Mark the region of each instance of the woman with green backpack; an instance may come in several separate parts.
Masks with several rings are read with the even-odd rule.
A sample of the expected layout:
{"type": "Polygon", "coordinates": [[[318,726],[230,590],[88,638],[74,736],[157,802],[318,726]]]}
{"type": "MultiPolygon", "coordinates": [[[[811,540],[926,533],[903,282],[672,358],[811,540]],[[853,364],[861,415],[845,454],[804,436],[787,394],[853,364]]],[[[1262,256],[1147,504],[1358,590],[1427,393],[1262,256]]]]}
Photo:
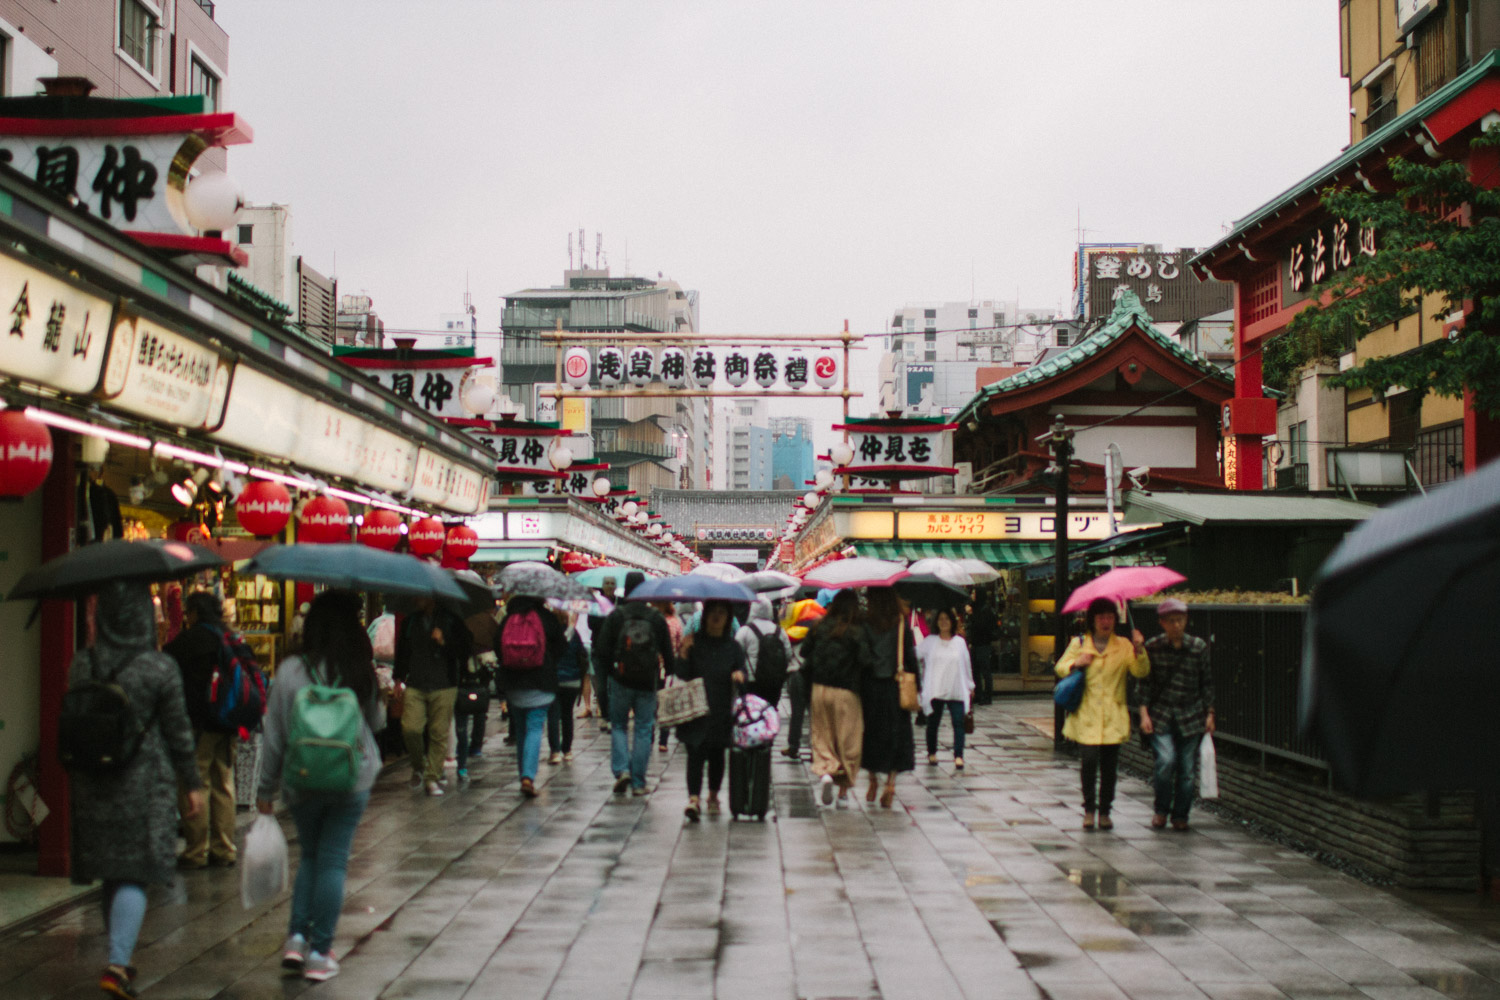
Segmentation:
{"type": "Polygon", "coordinates": [[[272,685],[263,730],[257,809],[271,815],[278,790],[293,816],[301,847],[301,858],[294,885],[288,934],[283,950],[282,967],[317,982],[336,976],[340,968],[331,948],[343,898],[346,871],[354,834],[382,763],[374,734],[385,726],[385,707],[376,681],[370,640],[360,622],[360,599],[349,591],[326,591],[314,600],[305,622],[303,651],[282,661],[272,685]]]}

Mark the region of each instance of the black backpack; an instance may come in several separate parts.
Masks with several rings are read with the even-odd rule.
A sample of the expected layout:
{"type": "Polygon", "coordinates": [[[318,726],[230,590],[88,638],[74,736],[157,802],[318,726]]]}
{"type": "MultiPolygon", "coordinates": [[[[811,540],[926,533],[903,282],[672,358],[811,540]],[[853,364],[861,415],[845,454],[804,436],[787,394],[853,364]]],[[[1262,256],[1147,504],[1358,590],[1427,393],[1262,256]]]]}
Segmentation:
{"type": "Polygon", "coordinates": [[[620,630],[615,643],[614,657],[616,673],[623,682],[636,687],[654,687],[657,681],[660,659],[650,618],[642,612],[625,611],[622,615],[620,630]]]}
{"type": "Polygon", "coordinates": [[[753,623],[752,628],[758,636],[753,692],[774,706],[778,700],[788,674],[789,662],[778,628],[773,624],[771,633],[764,633],[753,623]]]}
{"type": "Polygon", "coordinates": [[[126,769],[136,756],[154,718],[142,725],[124,689],[112,679],[103,680],[96,678],[97,662],[91,649],[89,653],[90,676],[71,687],[63,697],[58,730],[58,751],[61,762],[68,770],[94,775],[115,775],[126,769]]]}

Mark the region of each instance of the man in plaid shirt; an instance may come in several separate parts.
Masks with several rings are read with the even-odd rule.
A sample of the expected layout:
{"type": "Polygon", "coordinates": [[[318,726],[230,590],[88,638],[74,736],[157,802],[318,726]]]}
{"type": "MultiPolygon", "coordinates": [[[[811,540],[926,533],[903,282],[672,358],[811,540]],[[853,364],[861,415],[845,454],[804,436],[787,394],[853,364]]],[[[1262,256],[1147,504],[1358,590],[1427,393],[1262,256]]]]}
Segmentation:
{"type": "Polygon", "coordinates": [[[1196,789],[1199,746],[1204,734],[1214,732],[1214,697],[1208,642],[1185,633],[1188,607],[1178,599],[1167,599],[1159,604],[1157,611],[1163,633],[1145,643],[1152,669],[1146,681],[1147,691],[1139,710],[1141,732],[1150,737],[1156,757],[1154,770],[1155,806],[1152,827],[1159,829],[1166,826],[1169,816],[1174,830],[1188,830],[1188,815],[1196,789]]]}

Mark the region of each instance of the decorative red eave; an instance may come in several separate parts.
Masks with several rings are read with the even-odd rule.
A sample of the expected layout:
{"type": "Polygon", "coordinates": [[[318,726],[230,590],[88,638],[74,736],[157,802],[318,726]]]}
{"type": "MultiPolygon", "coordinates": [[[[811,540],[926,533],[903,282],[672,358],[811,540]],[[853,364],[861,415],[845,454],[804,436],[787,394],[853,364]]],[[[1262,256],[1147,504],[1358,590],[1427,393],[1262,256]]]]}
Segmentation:
{"type": "Polygon", "coordinates": [[[1500,111],[1500,79],[1489,77],[1480,81],[1425,118],[1422,123],[1437,145],[1442,145],[1459,133],[1480,121],[1487,114],[1500,111]]]}
{"type": "Polygon", "coordinates": [[[135,118],[107,118],[59,119],[0,117],[0,134],[14,136],[81,137],[124,137],[196,132],[210,139],[212,145],[223,146],[250,143],[253,139],[253,130],[238,114],[230,112],[194,115],[165,115],[135,118]]]}
{"type": "Polygon", "coordinates": [[[339,359],[355,368],[374,370],[401,369],[405,370],[468,367],[493,364],[493,358],[477,358],[471,359],[453,356],[434,358],[393,359],[387,358],[366,358],[355,355],[343,355],[339,359]]]}
{"type": "Polygon", "coordinates": [[[205,259],[200,262],[207,264],[228,262],[234,266],[245,266],[250,262],[247,252],[224,239],[145,231],[133,231],[127,230],[122,233],[143,245],[176,256],[190,255],[205,259]]]}

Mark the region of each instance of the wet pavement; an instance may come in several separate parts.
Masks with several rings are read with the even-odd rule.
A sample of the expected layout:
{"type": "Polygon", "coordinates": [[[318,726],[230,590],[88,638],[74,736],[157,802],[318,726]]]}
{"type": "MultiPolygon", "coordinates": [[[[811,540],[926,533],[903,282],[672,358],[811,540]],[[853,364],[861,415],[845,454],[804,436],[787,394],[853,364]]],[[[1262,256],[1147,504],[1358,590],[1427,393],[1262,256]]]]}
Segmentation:
{"type": "MultiPolygon", "coordinates": [[[[1282,997],[1500,998],[1500,948],[1490,936],[1494,914],[1450,899],[1442,909],[1371,887],[1203,813],[1188,834],[1152,831],[1146,786],[1124,777],[1112,833],[1081,831],[1075,764],[1022,718],[1044,715],[1047,702],[1026,698],[983,708],[962,774],[953,770],[950,752],[902,779],[895,809],[821,810],[814,805],[804,765],[775,756],[775,821],[684,824],[683,753],[655,755],[651,797],[617,799],[610,793],[606,737],[581,720],[579,753],[573,764],[541,766],[539,799],[527,802],[516,793],[512,754],[493,737],[471,787],[435,800],[410,792],[400,770],[381,779],[357,838],[338,943],[344,972],[324,985],[282,979],[277,961],[287,915],[285,899],[250,912],[241,908],[235,871],[187,872],[172,889],[154,892],[136,959],[147,998],[336,998],[756,998],[1200,998],[1254,1000],[1282,997]]],[[[0,996],[93,998],[104,946],[97,907],[80,907],[0,940],[0,996]]]]}

